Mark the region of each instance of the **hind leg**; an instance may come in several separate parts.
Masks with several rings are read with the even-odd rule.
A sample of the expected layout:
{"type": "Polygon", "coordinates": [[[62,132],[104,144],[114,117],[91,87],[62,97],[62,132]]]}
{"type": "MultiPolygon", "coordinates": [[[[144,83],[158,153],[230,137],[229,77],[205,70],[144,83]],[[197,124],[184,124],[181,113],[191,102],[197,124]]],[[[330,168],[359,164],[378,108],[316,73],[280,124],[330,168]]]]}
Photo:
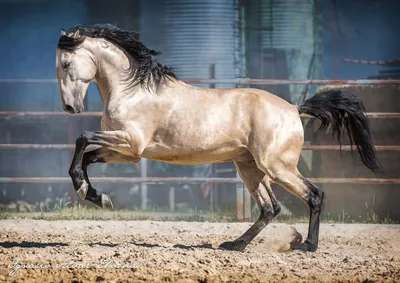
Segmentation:
{"type": "MultiPolygon", "coordinates": [[[[309,206],[310,212],[309,227],[307,239],[304,242],[294,246],[293,249],[296,249],[306,251],[316,251],[318,246],[318,241],[320,221],[320,216],[324,195],[323,191],[301,175],[293,163],[289,163],[281,159],[270,159],[267,164],[266,160],[258,160],[260,168],[268,174],[272,180],[280,185],[290,192],[298,197],[302,200],[309,206]]],[[[292,155],[282,155],[285,156],[294,156],[292,155]]]]}
{"type": "Polygon", "coordinates": [[[258,168],[255,162],[253,160],[251,163],[235,162],[236,167],[240,176],[246,185],[250,193],[257,203],[260,210],[260,215],[257,221],[241,236],[235,240],[230,242],[225,242],[220,245],[220,249],[243,251],[247,245],[251,242],[253,238],[257,236],[268,224],[280,211],[280,207],[271,189],[272,197],[269,193],[268,189],[264,188],[263,183],[269,186],[269,181],[268,176],[258,168]]]}
{"type": "Polygon", "coordinates": [[[320,215],[322,207],[324,195],[323,191],[316,186],[307,179],[302,177],[303,182],[307,185],[308,192],[305,199],[304,199],[307,203],[310,209],[309,229],[307,238],[305,242],[293,247],[295,249],[306,251],[316,251],[318,246],[318,242],[320,221],[320,215]]]}
{"type": "Polygon", "coordinates": [[[306,251],[316,251],[318,246],[318,241],[320,221],[320,216],[324,195],[323,191],[302,176],[297,169],[297,165],[300,157],[303,143],[303,132],[299,130],[297,133],[293,129],[289,132],[285,132],[277,133],[274,142],[268,145],[264,148],[260,139],[255,140],[254,145],[251,151],[259,168],[269,176],[272,181],[278,184],[294,195],[298,197],[309,206],[310,212],[309,227],[307,239],[302,243],[296,245],[291,248],[306,251]]]}

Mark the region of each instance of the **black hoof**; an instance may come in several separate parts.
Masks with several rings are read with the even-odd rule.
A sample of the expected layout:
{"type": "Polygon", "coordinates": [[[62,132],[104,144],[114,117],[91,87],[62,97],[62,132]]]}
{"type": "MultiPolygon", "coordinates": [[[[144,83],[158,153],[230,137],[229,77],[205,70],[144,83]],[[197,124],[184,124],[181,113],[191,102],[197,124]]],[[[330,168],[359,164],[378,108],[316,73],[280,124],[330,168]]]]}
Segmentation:
{"type": "Polygon", "coordinates": [[[230,241],[222,243],[219,247],[219,249],[226,250],[238,251],[242,251],[246,248],[247,244],[243,241],[239,240],[239,241],[230,241]]]}
{"type": "Polygon", "coordinates": [[[113,209],[114,207],[113,203],[109,194],[102,193],[93,197],[88,197],[85,199],[96,205],[97,207],[105,209],[113,209]]]}
{"type": "Polygon", "coordinates": [[[317,250],[317,246],[306,241],[306,242],[295,245],[292,248],[292,250],[299,250],[305,252],[315,252],[317,250]]]}

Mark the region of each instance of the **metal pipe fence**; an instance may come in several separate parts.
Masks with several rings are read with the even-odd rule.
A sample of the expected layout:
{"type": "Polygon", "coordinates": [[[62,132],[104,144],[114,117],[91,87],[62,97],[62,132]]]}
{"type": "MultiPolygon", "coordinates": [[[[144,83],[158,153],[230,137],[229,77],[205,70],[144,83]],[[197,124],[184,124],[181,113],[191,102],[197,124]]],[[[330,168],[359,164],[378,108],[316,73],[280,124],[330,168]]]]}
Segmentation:
{"type": "MultiPolygon", "coordinates": [[[[94,183],[143,183],[154,184],[177,183],[220,183],[243,184],[243,181],[239,178],[203,178],[181,177],[104,177],[90,177],[90,181],[94,183]]],[[[325,184],[396,184],[400,184],[400,178],[308,178],[312,183],[325,184]]],[[[70,183],[72,178],[66,177],[0,177],[0,183],[70,183]]]]}
{"type": "MultiPolygon", "coordinates": [[[[65,112],[51,111],[0,111],[0,116],[14,117],[37,116],[44,116],[42,117],[48,116],[52,117],[56,116],[63,117],[101,117],[104,112],[84,112],[77,114],[69,114],[65,112]]],[[[392,112],[369,112],[365,114],[370,118],[376,119],[383,118],[400,118],[400,113],[392,112]]],[[[303,117],[315,119],[315,117],[306,114],[302,114],[299,116],[303,117]]]]}
{"type": "MultiPolygon", "coordinates": [[[[237,78],[235,79],[183,79],[184,82],[191,84],[225,84],[248,85],[286,85],[290,84],[333,85],[376,85],[391,85],[400,86],[400,80],[368,80],[364,79],[356,80],[300,80],[278,79],[261,79],[237,78]]],[[[153,177],[149,178],[142,174],[142,177],[138,178],[108,177],[90,177],[91,182],[130,183],[140,183],[144,189],[147,184],[186,183],[229,183],[239,185],[244,183],[240,178],[179,178],[172,177],[168,178],[161,178],[153,177]]],[[[64,112],[36,111],[0,111],[0,116],[9,118],[10,117],[101,117],[103,112],[84,112],[79,114],[71,115],[64,112]]],[[[322,184],[400,184],[400,179],[394,178],[309,178],[312,182],[322,184]]],[[[0,177],[0,183],[69,183],[72,181],[67,177],[0,177]]],[[[0,144],[0,150],[45,149],[59,150],[66,149],[70,150],[75,148],[75,144],[0,144]]],[[[236,186],[237,202],[237,215],[242,217],[243,220],[248,220],[251,212],[250,201],[251,199],[249,194],[243,185],[240,187],[236,186]]],[[[53,84],[59,82],[55,79],[0,79],[0,84],[24,83],[45,84],[53,84]]],[[[357,148],[346,145],[304,145],[302,150],[340,150],[349,151],[357,148]]],[[[365,113],[370,118],[377,119],[400,118],[400,113],[382,112],[365,113]]],[[[400,145],[380,145],[376,146],[376,151],[400,151],[400,145]]],[[[142,195],[142,208],[146,201],[146,197],[142,195]]],[[[314,118],[303,113],[301,117],[314,118]]],[[[142,189],[142,194],[147,192],[142,189]]],[[[98,83],[94,81],[91,83],[98,83]]]]}
{"type": "MultiPolygon", "coordinates": [[[[275,79],[261,79],[239,78],[234,79],[182,79],[183,82],[190,84],[236,84],[240,85],[244,84],[257,85],[276,85],[299,84],[328,85],[348,84],[349,85],[400,85],[400,80],[393,79],[383,80],[358,79],[356,80],[339,80],[321,79],[309,80],[275,79]]],[[[56,79],[0,79],[0,83],[49,83],[51,84],[56,83],[59,81],[56,79]]],[[[90,83],[97,83],[95,80],[90,83]]]]}
{"type": "MultiPolygon", "coordinates": [[[[0,150],[29,149],[37,149],[35,150],[44,149],[52,149],[56,150],[67,149],[74,149],[76,145],[72,144],[0,144],[0,150]]],[[[317,150],[321,151],[322,150],[339,150],[346,151],[357,150],[356,146],[345,145],[339,146],[341,145],[304,145],[302,150],[317,150]]],[[[400,146],[388,145],[379,145],[374,147],[378,151],[400,151],[400,146]]]]}

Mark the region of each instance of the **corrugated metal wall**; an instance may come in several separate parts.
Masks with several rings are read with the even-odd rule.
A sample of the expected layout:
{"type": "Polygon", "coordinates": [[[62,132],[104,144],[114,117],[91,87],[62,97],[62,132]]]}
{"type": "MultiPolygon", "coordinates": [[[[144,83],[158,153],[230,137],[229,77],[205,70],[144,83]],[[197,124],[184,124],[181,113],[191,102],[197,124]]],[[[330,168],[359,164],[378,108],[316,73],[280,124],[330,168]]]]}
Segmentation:
{"type": "MultiPolygon", "coordinates": [[[[264,66],[259,67],[261,72],[260,76],[265,76],[264,68],[274,68],[269,73],[275,78],[306,79],[314,47],[314,31],[315,26],[313,22],[314,18],[314,0],[252,0],[243,2],[246,10],[246,38],[247,58],[252,57],[257,57],[262,58],[267,53],[271,53],[270,57],[284,52],[287,58],[273,58],[264,62],[264,66]],[[286,64],[287,72],[282,72],[280,64],[286,64]],[[271,67],[271,62],[276,65],[271,67]]],[[[291,101],[296,102],[297,99],[296,94],[302,91],[303,86],[290,86],[291,97],[291,101]]],[[[253,71],[251,76],[257,76],[253,71]]],[[[252,68],[255,66],[247,66],[247,68],[252,68]]]]}
{"type": "Polygon", "coordinates": [[[239,74],[238,63],[236,57],[239,51],[239,34],[237,0],[206,0],[202,1],[192,0],[168,0],[164,2],[165,8],[165,46],[163,52],[164,62],[175,67],[177,73],[180,78],[210,78],[210,65],[215,63],[215,78],[219,79],[230,78],[234,78],[239,74]]]}
{"type": "Polygon", "coordinates": [[[266,0],[262,1],[250,1],[262,16],[261,25],[267,26],[272,23],[272,31],[266,30],[262,31],[261,36],[262,46],[268,48],[293,49],[299,49],[307,47],[312,47],[313,17],[313,0],[294,0],[290,1],[284,0],[266,0]]]}

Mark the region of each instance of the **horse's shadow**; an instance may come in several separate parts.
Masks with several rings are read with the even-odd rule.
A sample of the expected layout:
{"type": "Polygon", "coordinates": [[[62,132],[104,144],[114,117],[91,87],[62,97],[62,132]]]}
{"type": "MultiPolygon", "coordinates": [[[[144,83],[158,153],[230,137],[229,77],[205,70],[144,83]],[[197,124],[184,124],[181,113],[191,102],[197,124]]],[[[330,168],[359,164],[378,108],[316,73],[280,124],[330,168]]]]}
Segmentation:
{"type": "Polygon", "coordinates": [[[59,242],[48,242],[50,243],[36,242],[27,241],[17,242],[6,241],[4,242],[0,242],[0,247],[5,248],[11,248],[15,247],[26,248],[42,248],[49,247],[64,246],[68,246],[68,244],[59,242]]]}
{"type": "MultiPolygon", "coordinates": [[[[66,246],[70,245],[66,243],[56,242],[47,242],[49,243],[27,241],[17,242],[6,241],[4,242],[0,242],[0,247],[5,248],[11,248],[15,247],[26,248],[42,248],[49,247],[66,246]]],[[[205,243],[201,244],[189,245],[177,244],[173,245],[173,248],[192,250],[199,248],[208,249],[214,249],[210,243],[205,243]]],[[[130,242],[130,244],[140,247],[152,248],[159,247],[166,247],[158,244],[142,243],[130,242]]],[[[97,245],[107,247],[115,247],[120,245],[118,244],[108,243],[96,242],[87,244],[91,247],[97,245]]]]}
{"type": "Polygon", "coordinates": [[[197,248],[212,249],[216,249],[212,247],[212,244],[208,243],[202,243],[204,244],[193,245],[189,245],[177,244],[172,247],[177,248],[190,250],[193,250],[197,248]]]}
{"type": "MultiPolygon", "coordinates": [[[[203,248],[210,249],[214,249],[210,243],[203,243],[205,244],[189,245],[177,244],[173,245],[173,248],[176,248],[189,250],[193,250],[197,248],[203,248]]],[[[159,247],[166,247],[158,244],[144,243],[130,242],[130,244],[140,247],[152,248],[159,247]]],[[[95,245],[100,245],[104,246],[113,247],[118,246],[118,244],[113,244],[95,243],[91,243],[90,246],[95,245]]]]}
{"type": "Polygon", "coordinates": [[[91,247],[95,246],[96,245],[108,247],[115,247],[119,245],[120,244],[105,243],[98,242],[95,242],[87,244],[91,247]]]}

